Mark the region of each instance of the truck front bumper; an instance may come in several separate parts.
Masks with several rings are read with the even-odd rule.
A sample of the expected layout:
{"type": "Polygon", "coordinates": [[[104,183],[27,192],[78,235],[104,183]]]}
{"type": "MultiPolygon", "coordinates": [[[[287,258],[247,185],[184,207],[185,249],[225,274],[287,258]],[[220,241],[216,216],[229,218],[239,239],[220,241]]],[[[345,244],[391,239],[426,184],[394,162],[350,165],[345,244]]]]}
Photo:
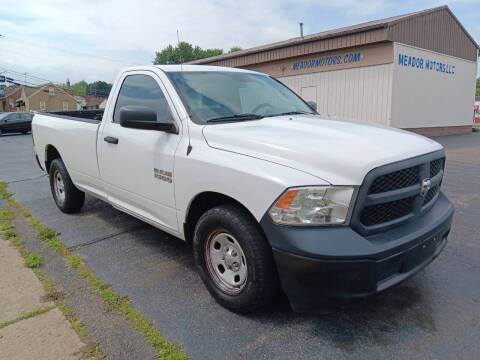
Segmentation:
{"type": "Polygon", "coordinates": [[[403,225],[385,232],[366,237],[362,236],[347,226],[299,227],[276,225],[266,213],[260,223],[272,247],[282,287],[287,296],[294,311],[299,312],[313,312],[322,311],[322,306],[326,301],[358,298],[378,293],[405,280],[425,267],[439,255],[446,245],[454,211],[453,205],[441,192],[434,206],[424,215],[403,225]]]}

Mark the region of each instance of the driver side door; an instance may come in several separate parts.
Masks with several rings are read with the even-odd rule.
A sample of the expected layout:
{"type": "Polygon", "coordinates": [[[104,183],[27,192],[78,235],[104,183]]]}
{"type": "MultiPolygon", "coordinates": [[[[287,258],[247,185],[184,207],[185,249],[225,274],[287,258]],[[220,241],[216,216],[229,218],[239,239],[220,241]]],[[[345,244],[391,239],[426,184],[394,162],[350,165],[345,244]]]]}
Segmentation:
{"type": "Polygon", "coordinates": [[[174,188],[175,177],[174,170],[174,163],[175,151],[182,135],[181,122],[161,81],[155,73],[147,71],[136,71],[128,73],[120,80],[122,84],[116,95],[116,101],[114,109],[107,114],[99,137],[98,144],[100,151],[99,160],[101,176],[105,186],[108,200],[115,206],[163,229],[174,233],[178,232],[178,226],[175,207],[174,188]],[[175,124],[179,134],[174,134],[156,130],[151,130],[124,127],[120,125],[120,109],[125,106],[145,106],[156,110],[158,122],[171,122],[175,124]]]}

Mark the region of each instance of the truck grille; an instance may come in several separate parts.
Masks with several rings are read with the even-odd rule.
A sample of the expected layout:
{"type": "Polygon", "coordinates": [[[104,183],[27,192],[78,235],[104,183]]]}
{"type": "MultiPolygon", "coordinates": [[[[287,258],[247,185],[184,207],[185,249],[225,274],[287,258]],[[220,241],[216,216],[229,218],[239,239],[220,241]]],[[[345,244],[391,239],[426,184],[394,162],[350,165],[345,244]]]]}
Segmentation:
{"type": "Polygon", "coordinates": [[[397,171],[380,176],[374,181],[370,188],[370,194],[375,194],[398,189],[406,187],[411,186],[419,182],[419,166],[415,166],[397,171]]]}
{"type": "Polygon", "coordinates": [[[440,172],[440,170],[443,170],[444,166],[444,162],[445,158],[441,158],[430,162],[430,178],[432,178],[440,172]]]}
{"type": "Polygon", "coordinates": [[[409,197],[407,198],[371,206],[368,206],[363,209],[361,220],[362,224],[366,226],[370,226],[394,220],[407,215],[412,212],[414,204],[415,197],[409,197]]]}
{"type": "Polygon", "coordinates": [[[445,160],[443,151],[384,166],[373,170],[367,175],[357,197],[357,201],[352,218],[352,226],[361,233],[367,234],[377,232],[404,222],[413,217],[419,216],[425,211],[429,209],[438,196],[443,175],[445,160]],[[422,182],[430,178],[430,188],[424,189],[422,195],[422,182]]]}
{"type": "Polygon", "coordinates": [[[432,201],[437,194],[439,189],[439,185],[435,185],[437,186],[432,187],[427,193],[424,198],[424,200],[423,204],[425,205],[432,201]]]}

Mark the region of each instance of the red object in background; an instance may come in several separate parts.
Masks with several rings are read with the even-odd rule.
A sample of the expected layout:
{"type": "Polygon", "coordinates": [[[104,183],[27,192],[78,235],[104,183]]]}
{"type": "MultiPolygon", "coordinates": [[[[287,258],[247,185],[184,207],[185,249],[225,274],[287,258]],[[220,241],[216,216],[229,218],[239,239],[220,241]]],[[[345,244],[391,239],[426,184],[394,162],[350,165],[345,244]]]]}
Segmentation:
{"type": "Polygon", "coordinates": [[[478,111],[479,109],[479,105],[474,105],[474,111],[478,111]]]}
{"type": "Polygon", "coordinates": [[[474,123],[476,124],[480,124],[480,118],[476,117],[474,123]]]}

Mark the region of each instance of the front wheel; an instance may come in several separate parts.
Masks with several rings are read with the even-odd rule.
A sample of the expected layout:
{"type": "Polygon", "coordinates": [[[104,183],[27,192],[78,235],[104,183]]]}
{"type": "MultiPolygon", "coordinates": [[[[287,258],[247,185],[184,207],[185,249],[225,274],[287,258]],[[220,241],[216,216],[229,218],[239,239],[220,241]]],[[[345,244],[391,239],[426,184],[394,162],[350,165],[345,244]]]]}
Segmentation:
{"type": "Polygon", "coordinates": [[[84,203],[85,197],[85,193],[76,188],[72,181],[64,164],[60,158],[53,160],[50,166],[49,173],[51,190],[55,203],[60,210],[65,213],[74,213],[80,211],[84,203]]]}
{"type": "Polygon", "coordinates": [[[271,302],[278,292],[279,288],[278,279],[271,249],[258,225],[247,212],[230,204],[213,208],[206,212],[199,220],[196,227],[194,237],[194,254],[198,271],[206,287],[218,303],[231,310],[239,312],[250,312],[271,302]]]}

